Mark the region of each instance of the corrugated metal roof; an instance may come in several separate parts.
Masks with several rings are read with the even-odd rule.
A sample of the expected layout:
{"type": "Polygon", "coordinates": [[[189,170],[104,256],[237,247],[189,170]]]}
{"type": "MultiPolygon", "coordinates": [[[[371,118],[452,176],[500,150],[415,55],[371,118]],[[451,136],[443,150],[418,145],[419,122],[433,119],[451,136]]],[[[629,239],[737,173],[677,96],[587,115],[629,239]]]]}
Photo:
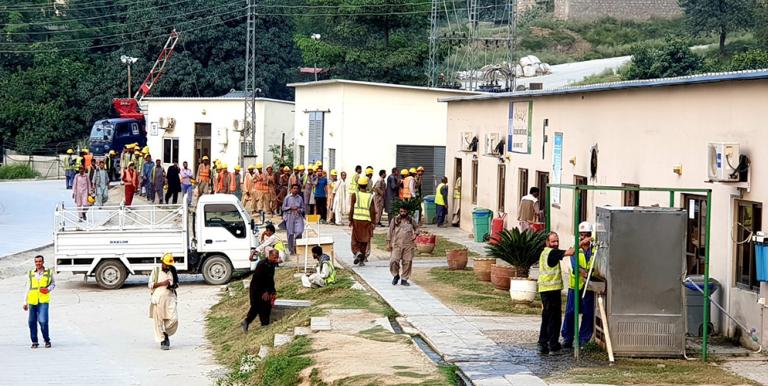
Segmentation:
{"type": "Polygon", "coordinates": [[[728,81],[735,81],[768,79],[768,68],[759,70],[752,70],[702,74],[676,77],[653,79],[624,81],[578,86],[569,86],[555,89],[535,90],[488,94],[472,96],[440,98],[439,101],[444,102],[501,99],[508,98],[524,98],[559,95],[619,90],[626,89],[656,87],[663,87],[694,84],[712,83],[728,81]]]}
{"type": "Polygon", "coordinates": [[[291,83],[287,84],[288,87],[304,87],[319,86],[335,84],[350,84],[377,87],[383,87],[407,89],[447,93],[452,93],[470,95],[484,94],[480,92],[452,89],[436,88],[417,86],[383,83],[337,79],[328,79],[326,80],[321,80],[316,82],[312,81],[311,82],[291,83]]]}
{"type": "MultiPolygon", "coordinates": [[[[232,90],[225,95],[214,97],[148,97],[143,99],[149,101],[155,100],[158,101],[204,101],[208,100],[210,101],[233,100],[244,100],[246,95],[244,91],[232,90]]],[[[293,101],[282,100],[269,98],[257,97],[255,101],[264,101],[280,103],[294,104],[293,101]]]]}

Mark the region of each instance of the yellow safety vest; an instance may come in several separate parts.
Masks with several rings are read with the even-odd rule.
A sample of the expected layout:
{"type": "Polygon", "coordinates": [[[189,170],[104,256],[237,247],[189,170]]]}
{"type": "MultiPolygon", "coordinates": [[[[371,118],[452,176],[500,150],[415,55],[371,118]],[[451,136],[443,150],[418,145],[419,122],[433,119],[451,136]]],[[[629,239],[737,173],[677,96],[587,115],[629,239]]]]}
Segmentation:
{"type": "Polygon", "coordinates": [[[543,292],[559,290],[563,290],[563,283],[560,264],[559,263],[553,267],[549,267],[548,262],[547,262],[549,254],[553,249],[548,247],[545,247],[540,256],[539,265],[539,276],[537,281],[538,285],[538,292],[543,292]]]}
{"type": "Polygon", "coordinates": [[[349,192],[351,193],[355,193],[359,191],[358,186],[358,178],[361,176],[357,173],[353,175],[349,185],[349,192]]]}
{"type": "Polygon", "coordinates": [[[331,262],[327,261],[322,264],[327,264],[329,270],[329,274],[327,278],[325,280],[326,284],[332,284],[336,282],[336,275],[335,268],[331,262]]]}
{"type": "Polygon", "coordinates": [[[373,196],[371,193],[357,191],[359,192],[355,192],[356,200],[353,215],[353,220],[367,221],[371,221],[370,212],[370,207],[372,202],[373,196]]]}
{"type": "Polygon", "coordinates": [[[437,186],[437,189],[435,199],[435,204],[437,205],[446,206],[445,199],[445,198],[442,193],[442,188],[447,185],[443,183],[442,183],[437,186]]]}
{"type": "Polygon", "coordinates": [[[74,170],[73,162],[74,164],[73,156],[69,155],[65,157],[65,162],[64,160],[65,165],[64,166],[64,170],[74,170]]]}
{"type": "MultiPolygon", "coordinates": [[[[576,279],[576,275],[579,271],[579,268],[584,269],[588,271],[593,263],[594,264],[596,248],[593,247],[591,257],[588,265],[583,249],[579,248],[578,259],[578,268],[574,267],[572,268],[569,280],[569,288],[575,288],[576,279]]],[[[581,279],[579,283],[579,290],[582,290],[584,288],[585,280],[581,279]]]]}
{"type": "Polygon", "coordinates": [[[35,305],[49,303],[50,299],[50,293],[44,294],[40,293],[40,288],[46,288],[52,283],[52,278],[51,269],[46,269],[38,281],[34,269],[28,273],[30,284],[27,296],[27,305],[35,305]]]}
{"type": "Polygon", "coordinates": [[[456,180],[455,185],[453,192],[453,195],[454,199],[461,199],[461,180],[460,178],[456,180]]]}

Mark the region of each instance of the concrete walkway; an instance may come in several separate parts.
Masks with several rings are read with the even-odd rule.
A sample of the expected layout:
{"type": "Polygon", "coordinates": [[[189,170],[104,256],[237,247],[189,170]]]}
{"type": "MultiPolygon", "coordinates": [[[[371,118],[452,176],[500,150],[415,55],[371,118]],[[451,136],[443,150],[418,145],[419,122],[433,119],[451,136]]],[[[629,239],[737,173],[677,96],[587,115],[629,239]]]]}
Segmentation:
{"type": "MultiPolygon", "coordinates": [[[[533,374],[524,366],[512,364],[513,360],[505,350],[485,335],[470,318],[457,314],[416,284],[412,283],[411,287],[392,286],[387,261],[371,261],[366,267],[356,267],[352,269],[391,306],[419,331],[424,339],[428,341],[446,360],[458,366],[470,379],[475,385],[490,385],[543,386],[547,384],[533,374]]],[[[352,266],[353,260],[350,249],[350,236],[347,228],[324,226],[321,232],[334,238],[336,257],[348,266],[352,266]]]]}

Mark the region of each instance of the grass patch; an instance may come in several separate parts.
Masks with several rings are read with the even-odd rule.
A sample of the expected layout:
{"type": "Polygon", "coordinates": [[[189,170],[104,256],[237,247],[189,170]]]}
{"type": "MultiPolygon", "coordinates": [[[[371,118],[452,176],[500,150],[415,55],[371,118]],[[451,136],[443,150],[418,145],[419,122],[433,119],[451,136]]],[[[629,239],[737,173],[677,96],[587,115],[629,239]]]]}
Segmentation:
{"type": "Polygon", "coordinates": [[[401,335],[393,334],[388,331],[381,326],[376,326],[359,332],[357,334],[367,339],[382,342],[388,342],[393,343],[397,342],[410,344],[411,340],[407,336],[401,335]]]}
{"type": "Polygon", "coordinates": [[[479,309],[485,311],[516,314],[539,314],[541,305],[539,298],[530,304],[512,303],[508,292],[496,290],[490,282],[484,282],[477,280],[472,270],[452,271],[445,268],[433,268],[422,274],[423,270],[414,269],[414,274],[417,278],[419,285],[425,288],[431,293],[442,301],[452,304],[479,309]]]}
{"type": "Polygon", "coordinates": [[[41,175],[29,165],[21,164],[14,164],[12,165],[6,165],[0,166],[0,180],[27,179],[32,178],[36,178],[41,175]]]}
{"type": "Polygon", "coordinates": [[[449,382],[449,385],[456,386],[460,385],[460,378],[458,374],[458,366],[452,364],[448,365],[440,365],[439,370],[443,375],[445,379],[449,382]]]}
{"type": "Polygon", "coordinates": [[[595,84],[614,82],[622,81],[623,79],[620,71],[615,72],[613,69],[609,68],[598,74],[590,75],[586,77],[581,81],[570,84],[569,86],[581,86],[595,84]]]}
{"type": "Polygon", "coordinates": [[[757,383],[745,378],[732,374],[715,363],[704,363],[700,361],[675,360],[671,359],[618,359],[616,364],[610,366],[606,365],[605,353],[598,351],[587,353],[587,357],[595,364],[587,367],[572,368],[562,375],[546,381],[563,381],[581,383],[589,383],[623,385],[648,384],[682,385],[703,384],[726,385],[757,385],[757,383]]]}
{"type": "Polygon", "coordinates": [[[394,316],[395,312],[378,298],[366,292],[350,289],[354,277],[348,270],[337,270],[337,283],[331,286],[315,289],[307,289],[302,287],[298,279],[293,277],[295,269],[281,268],[276,271],[275,279],[279,298],[307,300],[311,300],[313,305],[274,321],[270,325],[261,327],[256,323],[252,325],[248,334],[244,335],[240,328],[240,322],[245,316],[249,307],[249,294],[240,281],[232,282],[228,287],[233,296],[225,295],[211,309],[206,319],[206,335],[213,348],[215,360],[230,369],[229,378],[222,381],[223,384],[233,384],[293,385],[298,383],[297,378],[301,370],[310,366],[311,362],[305,354],[309,353],[310,342],[306,339],[297,338],[289,345],[274,352],[264,361],[254,361],[252,369],[244,373],[240,371],[242,362],[256,355],[261,345],[272,346],[275,334],[293,330],[294,326],[308,326],[310,317],[323,314],[327,308],[362,308],[375,313],[394,316]]]}
{"type": "MultiPolygon", "coordinates": [[[[437,235],[435,248],[430,255],[417,254],[415,257],[419,257],[423,258],[428,257],[446,257],[448,250],[463,248],[465,247],[463,245],[450,241],[441,236],[437,235]]],[[[385,251],[387,246],[385,233],[375,233],[373,237],[373,243],[376,248],[385,251]]],[[[469,249],[468,253],[468,257],[479,257],[479,255],[469,249]]]]}

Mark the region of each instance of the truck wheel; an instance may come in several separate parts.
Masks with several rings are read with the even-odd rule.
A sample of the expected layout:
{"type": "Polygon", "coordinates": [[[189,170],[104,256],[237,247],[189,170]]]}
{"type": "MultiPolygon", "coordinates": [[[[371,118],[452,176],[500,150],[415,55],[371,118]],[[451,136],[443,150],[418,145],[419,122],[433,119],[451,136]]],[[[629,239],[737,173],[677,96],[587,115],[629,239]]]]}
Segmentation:
{"type": "Polygon", "coordinates": [[[205,280],[208,284],[215,285],[221,285],[229,282],[233,274],[233,268],[228,259],[224,256],[216,255],[205,260],[202,267],[202,272],[205,280]]]}
{"type": "Polygon", "coordinates": [[[96,280],[99,287],[103,289],[116,289],[121,288],[127,278],[127,270],[121,262],[117,260],[106,260],[99,264],[95,271],[96,280]]]}

